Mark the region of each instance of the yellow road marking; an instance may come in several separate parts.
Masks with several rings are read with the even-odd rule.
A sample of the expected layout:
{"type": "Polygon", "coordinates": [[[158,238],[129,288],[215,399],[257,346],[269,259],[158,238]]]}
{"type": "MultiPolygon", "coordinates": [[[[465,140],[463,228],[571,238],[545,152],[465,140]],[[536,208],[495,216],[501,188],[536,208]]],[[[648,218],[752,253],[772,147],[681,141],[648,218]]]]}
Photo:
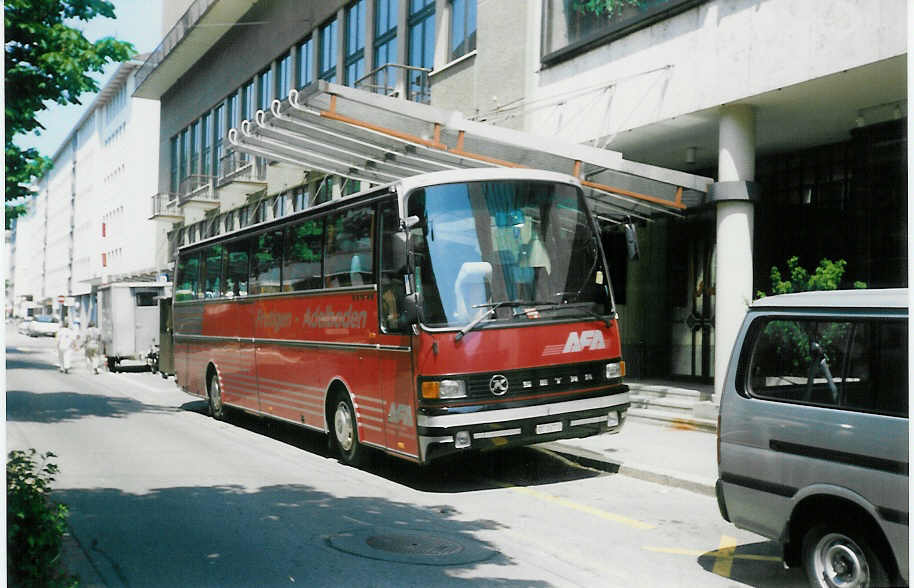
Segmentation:
{"type": "Polygon", "coordinates": [[[716,561],[712,569],[712,573],[728,578],[730,577],[734,558],[735,549],[738,544],[737,539],[724,535],[721,539],[719,547],[717,551],[718,555],[714,555],[716,561]]]}
{"type": "Polygon", "coordinates": [[[555,496],[536,490],[529,488],[496,481],[493,481],[493,483],[516,492],[528,495],[539,499],[548,502],[591,515],[606,520],[627,525],[637,529],[646,530],[655,528],[654,525],[578,503],[571,500],[555,496]]]}
{"type": "Polygon", "coordinates": [[[667,548],[647,546],[641,547],[647,551],[680,555],[695,556],[695,557],[706,556],[718,558],[728,557],[735,560],[740,559],[759,561],[780,562],[782,557],[750,554],[744,554],[736,553],[728,554],[721,550],[715,550],[707,552],[699,550],[684,549],[678,548],[667,548]]]}

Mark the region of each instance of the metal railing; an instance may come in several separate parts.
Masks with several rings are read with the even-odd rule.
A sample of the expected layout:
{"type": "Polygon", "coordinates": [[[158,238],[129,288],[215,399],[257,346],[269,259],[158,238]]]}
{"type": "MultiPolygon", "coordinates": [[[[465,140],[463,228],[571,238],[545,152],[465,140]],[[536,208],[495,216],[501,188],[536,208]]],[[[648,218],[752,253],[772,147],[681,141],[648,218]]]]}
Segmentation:
{"type": "Polygon", "coordinates": [[[392,63],[388,63],[373,69],[354,83],[355,88],[392,97],[405,97],[409,100],[426,104],[430,103],[430,85],[429,76],[431,69],[392,63]]]}
{"type": "Polygon", "coordinates": [[[266,175],[267,163],[265,159],[233,151],[223,156],[219,162],[218,176],[214,184],[218,188],[235,181],[260,182],[266,182],[266,175]]]}
{"type": "Polygon", "coordinates": [[[178,197],[179,205],[191,200],[217,200],[214,189],[212,176],[196,174],[187,177],[180,182],[178,197]]]}
{"type": "Polygon", "coordinates": [[[152,196],[151,201],[151,218],[162,216],[169,216],[178,217],[182,216],[178,209],[178,199],[176,194],[169,192],[160,192],[152,196]]]}

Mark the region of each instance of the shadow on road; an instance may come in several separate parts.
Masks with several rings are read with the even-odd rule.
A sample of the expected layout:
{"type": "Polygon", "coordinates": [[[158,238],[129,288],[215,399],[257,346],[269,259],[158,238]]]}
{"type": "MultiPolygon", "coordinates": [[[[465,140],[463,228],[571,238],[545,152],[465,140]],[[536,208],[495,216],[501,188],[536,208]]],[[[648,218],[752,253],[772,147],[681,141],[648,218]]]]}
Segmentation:
{"type": "Polygon", "coordinates": [[[459,512],[424,507],[374,496],[339,497],[306,485],[275,485],[254,490],[233,486],[159,488],[139,495],[114,489],[56,490],[53,498],[69,506],[72,532],[108,584],[169,586],[262,586],[317,585],[440,586],[445,585],[540,586],[546,583],[520,579],[491,577],[470,579],[454,577],[482,565],[510,566],[513,561],[473,535],[475,531],[500,529],[503,525],[491,520],[458,521],[459,512]],[[397,533],[420,530],[435,541],[401,546],[418,554],[421,565],[388,561],[397,551],[397,533]],[[441,547],[459,543],[483,550],[483,561],[443,566],[441,547]],[[334,538],[348,532],[368,533],[369,559],[337,550],[331,544],[334,538]]]}
{"type": "Polygon", "coordinates": [[[760,542],[713,550],[699,556],[697,562],[705,570],[746,585],[761,588],[799,588],[809,586],[804,573],[801,569],[785,569],[782,564],[782,551],[777,541],[760,542]]]}
{"type": "MultiPolygon", "coordinates": [[[[423,466],[391,456],[379,450],[369,450],[361,469],[394,482],[425,492],[442,493],[466,492],[510,486],[531,486],[591,478],[608,474],[576,465],[550,452],[528,447],[520,447],[487,452],[473,452],[447,457],[423,466]]],[[[280,421],[252,415],[243,411],[226,408],[226,421],[254,433],[266,436],[322,457],[332,457],[326,435],[315,431],[280,421]]],[[[187,402],[180,409],[207,415],[206,400],[187,402]]]]}
{"type": "Polygon", "coordinates": [[[57,423],[95,416],[102,417],[121,418],[133,413],[148,412],[173,412],[174,409],[147,404],[129,398],[61,391],[57,392],[37,393],[20,390],[10,390],[6,392],[7,412],[7,420],[13,422],[57,423]]]}

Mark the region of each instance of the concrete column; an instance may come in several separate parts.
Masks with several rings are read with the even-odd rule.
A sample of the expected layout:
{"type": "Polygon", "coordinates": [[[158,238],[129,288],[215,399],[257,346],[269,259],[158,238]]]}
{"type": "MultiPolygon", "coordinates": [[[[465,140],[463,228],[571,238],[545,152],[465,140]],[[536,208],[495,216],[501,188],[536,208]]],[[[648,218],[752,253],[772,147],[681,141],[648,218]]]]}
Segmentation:
{"type": "Polygon", "coordinates": [[[755,117],[751,105],[731,105],[722,108],[719,130],[719,181],[712,186],[710,196],[716,203],[717,222],[716,245],[716,284],[714,390],[715,402],[720,399],[732,347],[748,306],[752,302],[753,254],[753,229],[754,213],[752,199],[756,193],[753,182],[755,171],[755,117]]]}

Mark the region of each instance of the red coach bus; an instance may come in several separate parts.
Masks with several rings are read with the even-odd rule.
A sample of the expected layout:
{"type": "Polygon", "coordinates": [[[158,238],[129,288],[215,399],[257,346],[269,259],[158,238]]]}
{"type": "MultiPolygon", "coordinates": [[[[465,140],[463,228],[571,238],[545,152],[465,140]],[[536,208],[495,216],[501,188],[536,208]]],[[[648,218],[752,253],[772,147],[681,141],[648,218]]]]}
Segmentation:
{"type": "Polygon", "coordinates": [[[186,246],[178,251],[173,313],[176,382],[187,392],[206,398],[212,415],[221,419],[226,405],[325,432],[344,462],[357,465],[367,445],[419,463],[459,451],[496,448],[619,431],[629,404],[616,312],[599,234],[576,178],[535,170],[475,169],[419,175],[186,246]]]}

